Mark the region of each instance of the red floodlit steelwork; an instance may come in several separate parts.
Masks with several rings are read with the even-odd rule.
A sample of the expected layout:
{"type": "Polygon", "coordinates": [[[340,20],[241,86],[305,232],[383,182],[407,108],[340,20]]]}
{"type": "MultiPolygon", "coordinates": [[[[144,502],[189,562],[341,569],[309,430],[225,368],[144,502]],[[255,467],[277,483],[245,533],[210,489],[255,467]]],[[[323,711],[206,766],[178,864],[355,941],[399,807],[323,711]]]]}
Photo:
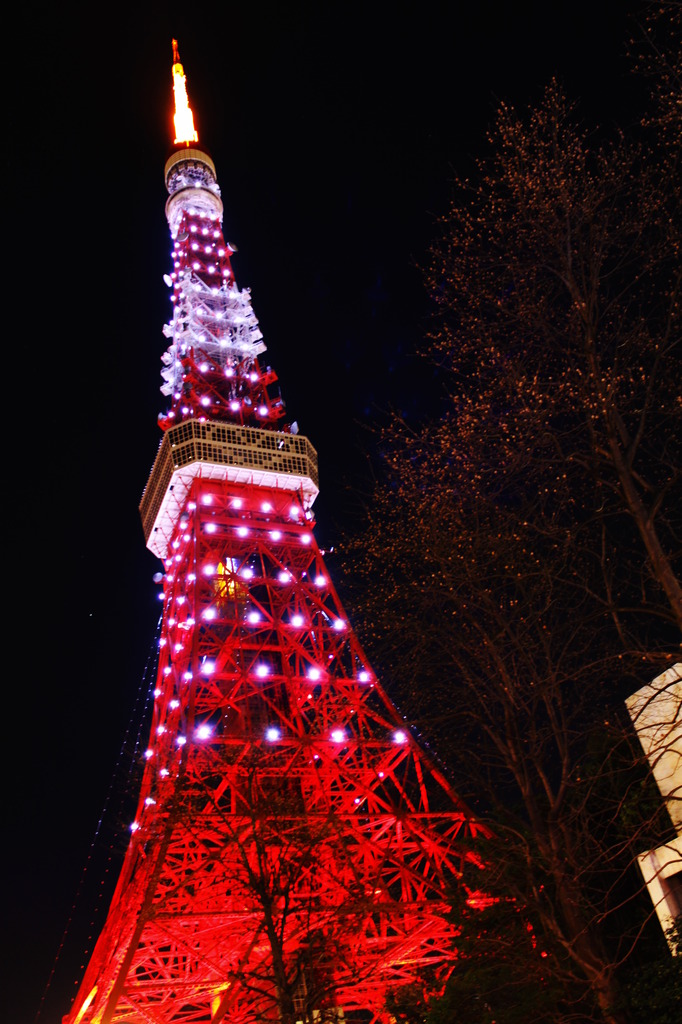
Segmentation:
{"type": "MultiPolygon", "coordinates": [[[[181,138],[166,165],[167,213],[173,239],[172,318],[167,326],[162,389],[171,403],[160,420],[164,437],[140,506],[148,547],[163,560],[164,605],[153,718],[140,797],[127,854],[104,926],[65,1024],[216,1024],[220,1022],[386,1020],[385,995],[407,983],[435,989],[453,967],[455,926],[447,920],[447,891],[461,879],[466,863],[479,867],[470,840],[483,831],[424,752],[374,676],[336,594],[312,532],[311,506],[317,493],[316,450],[292,427],[282,425],[284,410],[273,371],[257,359],[265,349],[247,291],[237,289],[222,231],[222,203],[211,158],[198,147],[189,108],[189,140],[181,138]]],[[[184,73],[174,46],[175,92],[186,100],[184,73]]]]}

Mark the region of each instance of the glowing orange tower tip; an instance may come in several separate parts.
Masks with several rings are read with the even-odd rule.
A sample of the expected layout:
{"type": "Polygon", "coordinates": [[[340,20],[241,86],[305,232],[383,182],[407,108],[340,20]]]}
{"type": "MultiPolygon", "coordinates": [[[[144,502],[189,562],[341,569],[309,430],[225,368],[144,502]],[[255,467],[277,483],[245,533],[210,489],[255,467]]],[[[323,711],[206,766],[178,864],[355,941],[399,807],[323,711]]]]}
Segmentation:
{"type": "Polygon", "coordinates": [[[193,142],[198,142],[198,135],[194,127],[193,114],[189,104],[186,85],[186,78],[183,66],[180,61],[177,40],[172,39],[173,53],[173,64],[172,68],[175,111],[174,115],[175,135],[174,144],[190,146],[193,142]]]}
{"type": "Polygon", "coordinates": [[[163,438],[139,507],[148,548],[162,561],[163,607],[151,724],[139,799],[121,872],[107,916],[65,1024],[313,1024],[388,1021],[387,994],[405,985],[418,986],[427,994],[440,988],[455,964],[457,926],[449,918],[448,894],[459,884],[472,898],[481,887],[475,839],[486,832],[453,791],[382,688],[348,620],[315,539],[312,506],[318,493],[317,452],[288,419],[248,290],[237,288],[222,228],[223,205],[212,159],[199,148],[186,98],[185,74],[173,44],[177,148],[165,163],[166,213],[172,239],[171,269],[166,276],[173,314],[162,330],[169,344],[162,356],[162,393],[169,402],[159,418],[163,438]]]}

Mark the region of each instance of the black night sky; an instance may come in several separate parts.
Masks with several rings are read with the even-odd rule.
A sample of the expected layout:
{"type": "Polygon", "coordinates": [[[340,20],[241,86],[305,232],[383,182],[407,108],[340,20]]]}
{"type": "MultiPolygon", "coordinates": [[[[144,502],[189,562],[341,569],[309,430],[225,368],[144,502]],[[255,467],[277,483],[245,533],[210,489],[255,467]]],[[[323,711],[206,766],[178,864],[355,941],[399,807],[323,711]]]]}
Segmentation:
{"type": "Polygon", "coordinates": [[[0,1018],[10,1024],[33,1024],[68,922],[73,917],[38,1024],[58,1024],[73,997],[98,890],[107,892],[126,842],[126,772],[114,775],[129,724],[135,734],[142,706],[138,698],[158,619],[156,559],[146,550],[136,508],[159,443],[161,329],[171,310],[163,275],[171,264],[162,167],[171,147],[171,37],[177,36],[201,143],[215,158],[225,206],[225,236],[239,247],[233,264],[239,285],[250,287],[272,364],[278,371],[289,415],[319,450],[322,493],[316,507],[320,544],[333,546],[366,480],[372,425],[392,406],[411,412],[425,407],[437,386],[414,357],[427,310],[418,270],[454,173],[466,174],[481,151],[498,98],[526,105],[556,74],[589,122],[635,121],[639,109],[624,50],[644,3],[615,0],[461,4],[457,2],[237,2],[217,4],[120,4],[103,7],[26,5],[5,24],[3,70],[5,272],[4,388],[12,440],[5,450],[6,536],[4,846],[0,1018]],[[91,846],[105,802],[109,808],[90,862],[91,846]],[[73,906],[86,863],[86,885],[73,906]]]}

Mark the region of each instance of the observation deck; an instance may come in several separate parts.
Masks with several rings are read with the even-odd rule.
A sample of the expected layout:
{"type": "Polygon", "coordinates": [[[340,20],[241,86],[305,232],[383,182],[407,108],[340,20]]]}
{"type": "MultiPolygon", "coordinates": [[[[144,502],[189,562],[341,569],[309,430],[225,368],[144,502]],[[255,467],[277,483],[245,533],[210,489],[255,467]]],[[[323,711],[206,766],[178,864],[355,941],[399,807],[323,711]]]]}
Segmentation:
{"type": "Polygon", "coordinates": [[[299,494],[306,509],[310,508],[319,492],[317,453],[308,439],[301,435],[237,425],[218,421],[190,419],[170,428],[165,432],[139,506],[147,548],[163,560],[167,555],[174,529],[182,511],[193,479],[197,476],[294,491],[299,494]]]}
{"type": "Polygon", "coordinates": [[[203,215],[217,218],[222,221],[223,205],[220,195],[220,189],[217,183],[215,165],[211,157],[199,148],[191,147],[178,150],[169,157],[165,165],[164,176],[169,197],[166,203],[166,216],[174,239],[177,235],[178,229],[184,213],[191,208],[203,215]]]}

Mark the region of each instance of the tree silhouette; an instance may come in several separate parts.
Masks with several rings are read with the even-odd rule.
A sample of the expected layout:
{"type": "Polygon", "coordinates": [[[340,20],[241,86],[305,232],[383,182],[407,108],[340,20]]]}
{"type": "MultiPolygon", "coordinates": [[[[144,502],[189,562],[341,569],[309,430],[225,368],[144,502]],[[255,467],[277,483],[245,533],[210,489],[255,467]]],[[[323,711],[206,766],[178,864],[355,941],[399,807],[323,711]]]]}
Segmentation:
{"type": "MultiPolygon", "coordinates": [[[[680,133],[641,130],[603,143],[578,123],[575,110],[554,82],[526,115],[502,103],[488,149],[469,180],[457,181],[450,210],[441,218],[424,274],[434,307],[425,355],[438,366],[443,388],[437,418],[418,426],[396,418],[383,438],[384,464],[358,533],[344,548],[352,597],[370,649],[395,681],[404,708],[433,734],[461,789],[489,818],[496,837],[489,842],[487,889],[492,899],[463,917],[461,969],[453,974],[449,989],[459,1016],[473,992],[471,1020],[629,1021],[622,967],[658,937],[649,928],[652,912],[633,864],[635,854],[667,839],[672,831],[624,712],[623,699],[672,662],[682,626],[680,543],[682,498],[679,183],[669,170],[678,163],[680,133]],[[519,1006],[534,1007],[519,1019],[519,1006]]],[[[680,9],[670,8],[665,28],[679,39],[680,9]]],[[[679,111],[679,80],[676,104],[658,102],[657,111],[679,111]]]]}

